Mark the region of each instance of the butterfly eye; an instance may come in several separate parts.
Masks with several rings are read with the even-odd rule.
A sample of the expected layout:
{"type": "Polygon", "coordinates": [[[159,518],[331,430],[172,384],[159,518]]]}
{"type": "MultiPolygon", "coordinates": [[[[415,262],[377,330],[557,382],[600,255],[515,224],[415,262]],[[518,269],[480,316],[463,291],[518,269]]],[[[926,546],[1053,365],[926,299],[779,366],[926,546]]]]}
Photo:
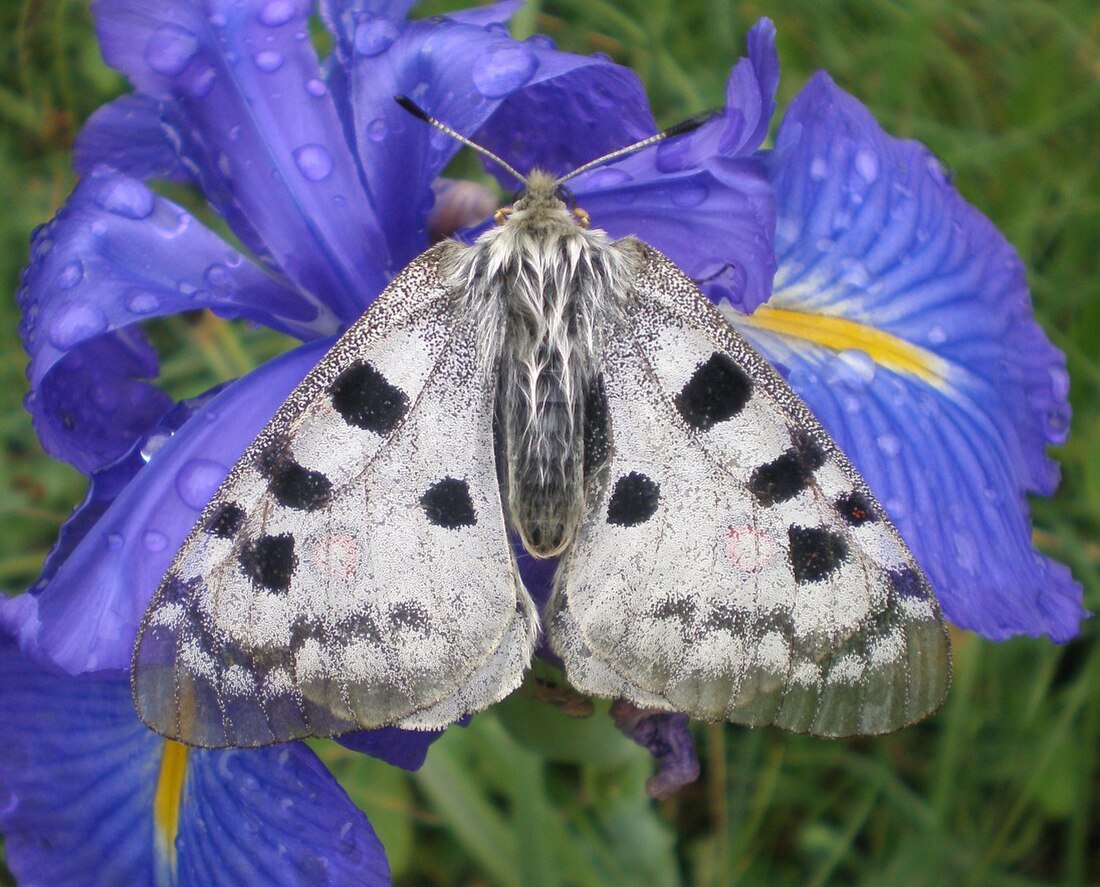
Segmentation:
{"type": "Polygon", "coordinates": [[[567,187],[563,185],[558,185],[555,189],[554,195],[556,199],[560,200],[570,211],[574,210],[576,206],[576,198],[572,191],[567,187]]]}

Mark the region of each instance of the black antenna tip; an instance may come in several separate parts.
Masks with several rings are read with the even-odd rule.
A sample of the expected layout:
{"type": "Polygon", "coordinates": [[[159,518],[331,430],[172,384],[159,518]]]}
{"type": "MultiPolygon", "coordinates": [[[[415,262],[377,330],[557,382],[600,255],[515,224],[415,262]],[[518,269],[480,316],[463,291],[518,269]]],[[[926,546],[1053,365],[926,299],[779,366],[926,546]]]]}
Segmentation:
{"type": "Polygon", "coordinates": [[[404,95],[395,95],[394,98],[399,105],[414,116],[426,122],[431,122],[430,116],[417,104],[410,98],[404,95]]]}
{"type": "Polygon", "coordinates": [[[716,116],[720,112],[713,110],[709,110],[693,116],[674,125],[661,134],[667,138],[683,134],[689,132],[698,128],[711,119],[716,116]]]}

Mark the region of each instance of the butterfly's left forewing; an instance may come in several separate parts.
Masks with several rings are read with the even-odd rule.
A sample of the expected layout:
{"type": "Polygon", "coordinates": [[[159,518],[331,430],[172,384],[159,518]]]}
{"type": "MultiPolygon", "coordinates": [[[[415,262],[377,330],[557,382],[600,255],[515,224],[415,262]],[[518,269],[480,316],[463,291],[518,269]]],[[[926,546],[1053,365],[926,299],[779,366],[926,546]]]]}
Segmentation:
{"type": "Polygon", "coordinates": [[[552,646],[563,659],[570,681],[585,693],[628,698],[638,704],[755,725],[775,723],[793,730],[828,735],[886,732],[920,719],[940,704],[949,680],[949,647],[935,598],[911,555],[856,471],[778,374],[735,333],[676,266],[645,247],[645,262],[616,329],[609,331],[601,361],[610,459],[590,483],[588,507],[577,541],[560,567],[547,619],[552,646]]]}
{"type": "Polygon", "coordinates": [[[415,260],[307,376],[230,473],[181,549],[148,608],[134,652],[134,696],[144,720],[164,735],[201,746],[251,746],[377,726],[441,727],[504,696],[518,684],[529,661],[539,621],[515,567],[504,524],[493,453],[493,356],[479,351],[474,327],[438,272],[438,249],[415,260]]]}

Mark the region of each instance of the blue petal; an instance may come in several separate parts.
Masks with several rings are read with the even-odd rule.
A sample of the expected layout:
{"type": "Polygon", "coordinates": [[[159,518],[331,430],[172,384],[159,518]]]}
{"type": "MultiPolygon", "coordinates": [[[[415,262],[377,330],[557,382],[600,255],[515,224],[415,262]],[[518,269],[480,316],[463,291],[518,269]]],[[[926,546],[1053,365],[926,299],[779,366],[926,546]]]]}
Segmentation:
{"type": "Polygon", "coordinates": [[[296,743],[255,750],[191,751],[177,845],[180,885],[324,885],[390,885],[389,868],[382,845],[367,820],[312,751],[303,745],[296,743]]]}
{"type": "Polygon", "coordinates": [[[83,126],[74,144],[74,166],[78,173],[87,174],[100,165],[107,165],[127,175],[142,179],[164,179],[178,181],[190,181],[190,175],[179,160],[162,120],[170,116],[170,103],[142,95],[125,95],[97,109],[83,126]]]}
{"type": "Polygon", "coordinates": [[[181,885],[250,884],[389,884],[388,868],[381,845],[367,821],[312,752],[300,744],[245,751],[187,751],[156,736],[136,719],[128,681],[63,677],[33,666],[5,641],[0,646],[0,829],[5,834],[7,862],[21,882],[73,885],[177,883],[181,885]],[[162,766],[171,745],[183,766],[179,785],[162,784],[162,766]],[[178,879],[172,878],[173,841],[160,839],[174,813],[179,816],[174,851],[178,879]],[[169,789],[159,799],[157,788],[169,789]]]}
{"type": "Polygon", "coordinates": [[[345,8],[337,20],[336,66],[329,81],[353,117],[354,138],[371,198],[381,217],[386,219],[394,272],[428,244],[426,217],[433,200],[430,185],[460,146],[457,142],[409,115],[392,100],[395,94],[406,94],[461,133],[473,134],[489,148],[501,147],[507,160],[523,169],[536,160],[545,164],[570,166],[652,131],[653,124],[639,81],[632,72],[603,60],[563,54],[549,48],[544,40],[514,42],[496,22],[485,28],[454,19],[408,22],[345,8]]]}
{"type": "Polygon", "coordinates": [[[934,157],[920,144],[887,137],[864,107],[822,75],[817,75],[790,107],[770,162],[779,208],[777,243],[780,262],[774,298],[752,317],[736,322],[771,359],[789,370],[791,382],[854,461],[878,495],[930,577],[949,619],[997,640],[1022,632],[1065,640],[1074,635],[1083,616],[1080,587],[1065,568],[1033,551],[1025,493],[1052,493],[1058,470],[1045,454],[1046,445],[1064,440],[1069,418],[1065,361],[1034,321],[1020,258],[993,226],[949,185],[934,157]]]}
{"type": "Polygon", "coordinates": [[[226,472],[294,387],[318,360],[332,341],[320,341],[300,348],[269,363],[221,391],[152,454],[148,465],[136,474],[43,586],[36,584],[37,611],[20,613],[19,642],[26,654],[50,662],[72,674],[128,668],[137,627],[149,599],[169,565],[174,554],[226,472]]]}
{"type": "Polygon", "coordinates": [[[701,286],[704,293],[716,301],[724,298],[746,311],[768,298],[776,264],[772,246],[774,223],[774,197],[760,161],[750,158],[730,160],[720,157],[709,159],[705,167],[672,172],[662,169],[658,150],[645,150],[577,178],[573,186],[578,203],[591,215],[593,224],[615,237],[635,235],[664,253],[701,286]]]}
{"type": "Polygon", "coordinates": [[[100,0],[94,7],[104,57],[151,97],[175,100],[180,119],[173,121],[181,157],[215,207],[249,248],[332,309],[347,323],[358,315],[385,283],[385,244],[377,217],[366,196],[335,105],[327,89],[308,32],[309,3],[304,0],[193,3],[188,0],[100,0]]]}
{"type": "Polygon", "coordinates": [[[417,770],[423,765],[430,745],[444,733],[440,730],[430,731],[405,730],[395,727],[386,727],[378,729],[352,732],[336,737],[336,741],[352,750],[370,755],[407,770],[417,770]]]}
{"type": "Polygon", "coordinates": [[[49,224],[38,230],[17,298],[23,313],[21,332],[31,359],[28,369],[31,391],[28,406],[46,450],[88,472],[115,460],[171,406],[168,398],[145,380],[157,374],[157,357],[133,325],[150,318],[207,307],[224,316],[244,317],[294,335],[311,338],[334,331],[338,322],[323,306],[284,287],[249,262],[179,206],[155,194],[139,181],[100,168],[81,181],[68,203],[49,224]]]}
{"type": "Polygon", "coordinates": [[[5,834],[6,862],[21,883],[70,885],[151,884],[154,880],[154,842],[152,808],[162,741],[142,725],[134,713],[127,682],[62,678],[29,664],[6,640],[0,648],[0,830],[5,834]]]}
{"type": "Polygon", "coordinates": [[[727,87],[727,108],[697,129],[577,178],[572,186],[580,204],[591,214],[594,223],[614,236],[635,235],[661,250],[698,283],[706,295],[714,301],[727,300],[740,310],[751,311],[768,298],[776,266],[772,240],[775,222],[774,194],[759,160],[750,157],[768,132],[779,73],[772,22],[763,18],[748,34],[749,56],[732,68],[727,87]]]}

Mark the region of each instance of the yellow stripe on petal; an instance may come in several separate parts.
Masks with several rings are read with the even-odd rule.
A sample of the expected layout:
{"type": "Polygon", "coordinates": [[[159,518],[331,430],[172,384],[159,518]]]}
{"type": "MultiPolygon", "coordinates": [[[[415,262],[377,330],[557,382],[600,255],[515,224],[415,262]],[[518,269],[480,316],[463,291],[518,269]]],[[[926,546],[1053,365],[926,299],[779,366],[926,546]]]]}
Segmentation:
{"type": "Polygon", "coordinates": [[[949,363],[932,352],[874,327],[845,318],[828,315],[775,308],[763,304],[751,315],[738,317],[738,323],[781,335],[801,339],[838,352],[853,350],[863,351],[878,365],[897,373],[914,376],[940,390],[948,388],[949,363]]]}
{"type": "Polygon", "coordinates": [[[178,833],[183,789],[186,775],[188,748],[173,741],[165,741],[158,779],[154,797],[154,823],[158,862],[166,865],[172,884],[175,880],[176,864],[176,838],[178,833]]]}

